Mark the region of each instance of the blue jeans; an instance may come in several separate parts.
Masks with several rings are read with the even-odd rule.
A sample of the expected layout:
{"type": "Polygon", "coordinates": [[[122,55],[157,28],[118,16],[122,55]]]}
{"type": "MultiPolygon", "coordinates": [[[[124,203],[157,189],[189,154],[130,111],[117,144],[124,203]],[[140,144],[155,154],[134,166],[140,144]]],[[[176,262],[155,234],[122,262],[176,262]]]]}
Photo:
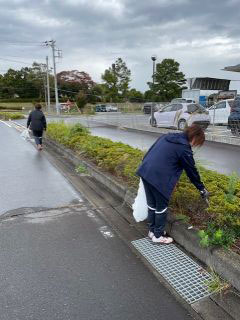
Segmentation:
{"type": "Polygon", "coordinates": [[[36,144],[39,145],[39,144],[42,145],[42,141],[43,131],[41,131],[33,130],[33,136],[36,144]]]}
{"type": "Polygon", "coordinates": [[[148,217],[149,231],[154,233],[155,237],[158,238],[161,236],[163,236],[166,223],[168,209],[168,205],[169,201],[165,198],[162,195],[157,189],[150,184],[144,180],[142,178],[143,182],[147,200],[148,210],[148,217]]]}

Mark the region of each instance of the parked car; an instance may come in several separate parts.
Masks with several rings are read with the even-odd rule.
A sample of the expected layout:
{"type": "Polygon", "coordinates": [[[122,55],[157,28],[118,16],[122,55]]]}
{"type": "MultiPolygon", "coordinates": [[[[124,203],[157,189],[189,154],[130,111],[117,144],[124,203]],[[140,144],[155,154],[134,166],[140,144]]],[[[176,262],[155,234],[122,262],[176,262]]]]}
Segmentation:
{"type": "Polygon", "coordinates": [[[234,99],[226,99],[228,100],[223,100],[218,102],[209,108],[209,112],[211,119],[211,124],[218,124],[227,125],[228,123],[228,118],[230,114],[234,99]],[[214,115],[215,112],[215,117],[214,115]]]}
{"type": "Polygon", "coordinates": [[[238,95],[234,100],[232,104],[231,111],[230,109],[230,114],[228,118],[228,129],[230,129],[233,135],[240,136],[240,98],[238,95]]]}
{"type": "Polygon", "coordinates": [[[154,113],[153,122],[150,116],[149,122],[152,126],[163,127],[168,127],[175,128],[180,130],[184,130],[187,125],[192,125],[193,123],[201,125],[205,130],[209,126],[210,122],[210,117],[208,112],[205,108],[198,104],[176,103],[171,103],[165,107],[161,110],[154,113]]]}
{"type": "Polygon", "coordinates": [[[149,103],[145,103],[143,107],[143,113],[146,114],[151,114],[151,109],[153,106],[153,111],[155,112],[159,110],[160,106],[156,103],[152,102],[147,102],[149,103]]]}
{"type": "Polygon", "coordinates": [[[181,98],[176,98],[172,100],[171,103],[196,103],[196,101],[191,99],[181,98]]]}
{"type": "Polygon", "coordinates": [[[111,105],[107,105],[106,107],[106,111],[109,112],[117,112],[118,110],[119,109],[115,106],[111,105]]]}
{"type": "Polygon", "coordinates": [[[100,105],[96,105],[95,110],[97,112],[106,112],[107,110],[106,109],[106,105],[104,104],[98,104],[100,105]]]}

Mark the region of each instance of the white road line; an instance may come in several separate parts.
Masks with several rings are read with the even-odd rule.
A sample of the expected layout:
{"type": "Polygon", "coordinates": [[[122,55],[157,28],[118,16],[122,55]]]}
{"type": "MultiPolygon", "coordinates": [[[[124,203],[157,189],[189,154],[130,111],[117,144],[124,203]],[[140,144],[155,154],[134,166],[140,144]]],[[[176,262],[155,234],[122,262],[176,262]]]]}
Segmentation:
{"type": "Polygon", "coordinates": [[[0,122],[4,123],[6,126],[11,127],[11,125],[10,125],[4,121],[2,120],[0,120],[0,122]]]}
{"type": "Polygon", "coordinates": [[[21,127],[21,130],[25,130],[26,128],[26,127],[14,121],[10,120],[10,121],[14,126],[17,130],[18,127],[20,129],[21,127]]]}
{"type": "Polygon", "coordinates": [[[102,222],[100,218],[96,216],[93,212],[89,210],[87,213],[87,216],[99,225],[102,225],[102,222]]]}

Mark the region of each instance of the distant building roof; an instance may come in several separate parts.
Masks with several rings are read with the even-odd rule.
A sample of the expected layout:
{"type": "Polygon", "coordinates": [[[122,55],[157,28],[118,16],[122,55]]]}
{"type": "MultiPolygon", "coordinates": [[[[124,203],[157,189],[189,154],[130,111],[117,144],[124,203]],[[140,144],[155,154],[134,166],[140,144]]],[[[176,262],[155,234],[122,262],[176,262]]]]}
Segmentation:
{"type": "Polygon", "coordinates": [[[199,77],[197,78],[192,78],[188,79],[188,84],[189,82],[190,89],[211,90],[222,90],[226,91],[229,90],[230,82],[232,80],[225,79],[221,79],[206,77],[199,77]]]}
{"type": "Polygon", "coordinates": [[[224,71],[239,72],[240,72],[240,64],[233,66],[228,66],[223,69],[224,71]]]}

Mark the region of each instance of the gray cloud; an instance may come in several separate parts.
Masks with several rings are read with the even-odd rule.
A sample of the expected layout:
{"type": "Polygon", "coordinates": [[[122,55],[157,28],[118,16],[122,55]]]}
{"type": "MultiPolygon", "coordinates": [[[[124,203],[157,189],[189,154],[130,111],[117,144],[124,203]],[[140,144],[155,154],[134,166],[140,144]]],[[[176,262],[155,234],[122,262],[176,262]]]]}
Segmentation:
{"type": "MultiPolygon", "coordinates": [[[[63,59],[58,66],[59,70],[79,69],[89,72],[95,80],[100,80],[101,73],[119,56],[123,57],[133,72],[133,80],[132,85],[144,90],[151,75],[151,54],[156,53],[159,60],[168,57],[174,58],[181,63],[181,69],[188,76],[211,76],[239,78],[236,74],[220,72],[221,67],[239,62],[239,36],[238,23],[239,19],[240,5],[238,0],[146,0],[47,0],[43,1],[33,0],[0,0],[1,9],[0,16],[0,31],[1,57],[20,56],[19,60],[29,62],[33,59],[43,60],[46,54],[50,54],[49,49],[38,46],[28,46],[23,44],[15,45],[9,42],[16,43],[20,41],[33,42],[39,42],[55,38],[58,45],[63,51],[63,59]]],[[[0,60],[1,64],[0,69],[20,65],[0,60]]]]}

